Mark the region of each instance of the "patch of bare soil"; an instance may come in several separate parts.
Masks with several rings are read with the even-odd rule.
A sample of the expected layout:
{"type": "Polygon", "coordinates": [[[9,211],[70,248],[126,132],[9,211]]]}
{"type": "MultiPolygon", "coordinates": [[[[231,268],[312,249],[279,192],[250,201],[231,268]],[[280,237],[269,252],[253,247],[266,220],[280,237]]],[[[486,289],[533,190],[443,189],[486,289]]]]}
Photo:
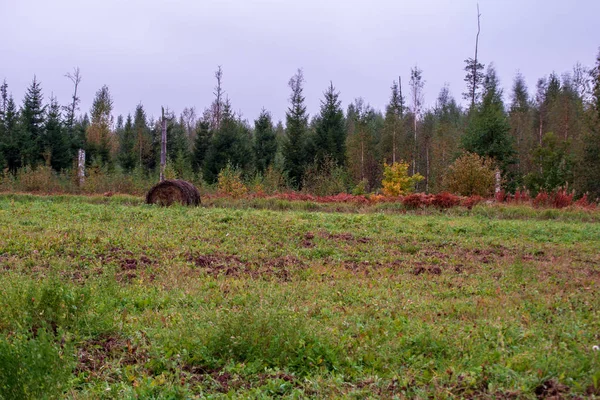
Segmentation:
{"type": "Polygon", "coordinates": [[[188,261],[193,263],[200,270],[214,277],[223,276],[235,277],[246,276],[256,279],[256,278],[277,279],[281,281],[290,281],[294,271],[306,268],[306,265],[300,260],[295,257],[288,255],[275,258],[268,258],[251,261],[244,261],[235,255],[212,254],[210,255],[188,255],[188,261]]]}
{"type": "Polygon", "coordinates": [[[149,360],[147,352],[131,342],[130,340],[115,334],[110,335],[108,334],[84,342],[77,350],[78,361],[76,369],[76,373],[86,373],[91,378],[100,376],[104,370],[108,369],[111,363],[117,363],[120,365],[129,365],[142,364],[149,360]]]}
{"type": "MultiPolygon", "coordinates": [[[[123,282],[127,283],[140,276],[144,276],[147,269],[157,264],[157,263],[144,254],[138,258],[132,257],[131,252],[127,252],[126,257],[116,258],[119,265],[119,269],[116,274],[116,280],[119,282],[123,282]]],[[[154,274],[148,274],[148,280],[153,281],[155,276],[154,274]]]]}
{"type": "Polygon", "coordinates": [[[567,398],[567,395],[571,389],[565,385],[560,383],[553,379],[551,379],[544,382],[535,389],[535,394],[539,399],[554,400],[558,400],[567,398]]]}
{"type": "Polygon", "coordinates": [[[367,237],[357,237],[350,233],[342,233],[334,234],[321,231],[320,236],[324,238],[329,240],[345,242],[350,243],[361,243],[363,244],[368,243],[372,240],[367,237]]]}

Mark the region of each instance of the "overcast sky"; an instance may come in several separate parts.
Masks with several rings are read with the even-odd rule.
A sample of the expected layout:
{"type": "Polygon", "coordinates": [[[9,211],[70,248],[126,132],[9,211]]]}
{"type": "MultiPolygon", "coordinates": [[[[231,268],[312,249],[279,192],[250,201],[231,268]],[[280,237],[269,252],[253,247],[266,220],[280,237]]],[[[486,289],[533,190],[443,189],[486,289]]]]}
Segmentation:
{"type": "MultiPolygon", "coordinates": [[[[141,101],[149,115],[158,115],[163,104],[179,113],[187,106],[195,106],[199,113],[212,102],[215,69],[221,64],[224,71],[223,86],[235,109],[252,121],[264,106],[276,119],[284,119],[289,96],[288,79],[301,67],[306,78],[305,93],[309,114],[317,114],[323,92],[331,80],[340,92],[344,108],[359,95],[376,108],[383,109],[388,100],[392,81],[400,75],[407,94],[410,68],[416,64],[424,71],[426,104],[433,105],[440,89],[447,82],[456,99],[462,102],[464,59],[473,56],[476,28],[476,1],[466,0],[289,0],[0,0],[0,79],[5,78],[18,104],[34,75],[41,81],[46,100],[52,92],[63,105],[68,102],[73,87],[64,74],[79,66],[83,76],[81,87],[81,113],[88,111],[96,91],[104,84],[108,85],[114,99],[114,115],[131,113],[141,101]]],[[[498,71],[507,99],[514,75],[519,70],[523,73],[532,93],[537,79],[554,71],[561,73],[571,70],[576,61],[592,67],[600,42],[600,0],[480,0],[481,28],[479,59],[486,65],[493,61],[498,71]]]]}

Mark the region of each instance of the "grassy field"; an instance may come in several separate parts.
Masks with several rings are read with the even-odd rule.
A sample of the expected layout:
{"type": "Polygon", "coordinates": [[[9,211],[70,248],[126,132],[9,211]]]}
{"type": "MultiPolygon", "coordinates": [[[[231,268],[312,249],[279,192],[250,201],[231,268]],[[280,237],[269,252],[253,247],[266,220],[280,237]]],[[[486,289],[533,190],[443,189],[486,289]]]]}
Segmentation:
{"type": "Polygon", "coordinates": [[[596,212],[589,214],[501,209],[479,206],[473,210],[404,214],[384,209],[366,213],[322,212],[289,208],[285,211],[212,207],[163,209],[144,205],[134,198],[39,197],[22,195],[2,195],[0,199],[0,398],[203,398],[207,397],[374,398],[563,398],[600,396],[600,352],[591,349],[600,343],[600,226],[596,212]]]}

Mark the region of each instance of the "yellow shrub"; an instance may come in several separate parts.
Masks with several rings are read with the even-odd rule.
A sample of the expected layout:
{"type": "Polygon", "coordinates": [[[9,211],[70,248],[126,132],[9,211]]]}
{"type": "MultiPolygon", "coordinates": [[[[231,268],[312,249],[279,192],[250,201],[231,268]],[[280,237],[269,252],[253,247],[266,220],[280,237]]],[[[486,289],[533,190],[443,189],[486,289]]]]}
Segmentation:
{"type": "Polygon", "coordinates": [[[387,196],[398,196],[408,194],[414,191],[415,184],[424,179],[424,177],[417,173],[412,176],[407,175],[409,166],[407,162],[392,163],[391,165],[384,163],[384,171],[383,173],[384,177],[382,181],[383,193],[387,196]]]}

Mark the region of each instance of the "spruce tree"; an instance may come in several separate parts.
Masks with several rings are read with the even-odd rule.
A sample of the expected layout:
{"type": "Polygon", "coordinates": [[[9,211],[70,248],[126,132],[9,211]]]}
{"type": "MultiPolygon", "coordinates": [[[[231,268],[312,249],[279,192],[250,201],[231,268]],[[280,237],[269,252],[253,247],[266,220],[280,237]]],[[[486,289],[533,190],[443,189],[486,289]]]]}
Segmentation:
{"type": "Polygon", "coordinates": [[[133,123],[132,118],[130,113],[126,119],[119,141],[120,143],[118,160],[120,165],[124,170],[128,172],[132,171],[135,167],[136,163],[136,159],[134,151],[135,143],[135,137],[133,127],[133,123]]]}
{"type": "Polygon", "coordinates": [[[342,165],[345,163],[346,143],[346,134],[344,117],[339,98],[339,92],[336,91],[332,83],[330,85],[324,94],[324,98],[321,102],[321,107],[316,126],[314,139],[314,145],[315,151],[314,155],[316,163],[321,163],[330,158],[338,165],[342,165]]]}
{"type": "Polygon", "coordinates": [[[291,78],[288,84],[292,92],[290,99],[290,105],[286,113],[286,129],[287,139],[284,144],[283,150],[284,162],[284,168],[293,185],[300,188],[305,168],[309,161],[309,157],[306,153],[308,125],[308,116],[306,112],[306,107],[304,103],[303,88],[304,79],[302,70],[298,69],[297,73],[291,78]]]}
{"type": "Polygon", "coordinates": [[[219,172],[229,164],[233,167],[241,170],[247,172],[252,162],[252,152],[249,129],[240,121],[236,119],[231,110],[231,106],[228,100],[224,103],[220,127],[214,134],[206,155],[203,171],[205,180],[209,183],[216,183],[219,172]]]}
{"type": "Polygon", "coordinates": [[[45,126],[45,131],[41,144],[43,151],[45,157],[49,157],[49,164],[55,171],[59,171],[70,168],[72,161],[71,147],[66,128],[65,128],[61,119],[61,108],[54,96],[49,103],[48,114],[45,126]]]}
{"type": "Polygon", "coordinates": [[[211,142],[212,136],[212,132],[210,128],[210,120],[207,119],[198,121],[196,128],[194,145],[194,149],[192,157],[192,166],[194,171],[198,172],[203,170],[205,162],[206,155],[211,142]]]}
{"type": "Polygon", "coordinates": [[[4,120],[4,127],[3,138],[0,150],[3,154],[4,163],[11,173],[15,174],[19,168],[23,166],[22,162],[23,162],[25,156],[24,149],[23,131],[20,127],[19,119],[20,119],[16,104],[12,96],[9,96],[6,105],[3,118],[4,120]]]}
{"type": "Polygon", "coordinates": [[[33,82],[26,92],[20,114],[20,119],[21,139],[19,145],[20,146],[25,165],[35,166],[39,164],[43,161],[42,152],[42,138],[44,134],[46,108],[43,104],[43,97],[40,83],[34,75],[33,82]]]}
{"type": "Polygon", "coordinates": [[[154,169],[157,163],[156,154],[157,156],[160,143],[161,128],[159,124],[155,127],[156,131],[154,136],[157,138],[153,141],[153,135],[149,126],[143,105],[141,103],[136,106],[133,123],[133,129],[135,141],[134,152],[136,164],[147,171],[154,169]]]}
{"type": "Polygon", "coordinates": [[[481,104],[477,105],[471,117],[465,134],[462,139],[462,147],[468,152],[475,153],[483,157],[489,157],[498,163],[504,174],[507,170],[508,166],[514,162],[514,155],[513,142],[510,136],[510,126],[504,108],[504,104],[502,98],[502,90],[499,86],[497,75],[493,66],[489,66],[484,81],[484,87],[483,98],[481,104]]]}
{"type": "Polygon", "coordinates": [[[254,122],[254,148],[255,164],[257,172],[264,174],[268,167],[273,164],[277,150],[277,143],[275,131],[272,124],[271,115],[263,108],[258,118],[254,122]]]}

